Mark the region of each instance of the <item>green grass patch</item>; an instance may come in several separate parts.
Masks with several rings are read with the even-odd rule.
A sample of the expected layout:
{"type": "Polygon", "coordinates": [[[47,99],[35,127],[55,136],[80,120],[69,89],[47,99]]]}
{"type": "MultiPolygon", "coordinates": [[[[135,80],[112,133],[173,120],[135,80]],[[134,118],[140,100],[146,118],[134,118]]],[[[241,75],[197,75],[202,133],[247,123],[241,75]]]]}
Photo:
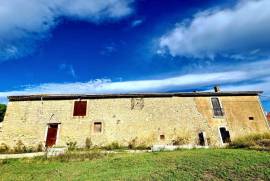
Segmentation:
{"type": "Polygon", "coordinates": [[[26,159],[7,160],[0,162],[0,180],[10,180],[14,181],[19,180],[270,180],[270,153],[252,150],[232,149],[193,149],[191,150],[182,150],[170,152],[141,153],[135,154],[128,153],[110,154],[102,154],[98,153],[94,156],[86,156],[86,159],[64,159],[64,161],[60,159],[46,159],[42,158],[26,159]]]}

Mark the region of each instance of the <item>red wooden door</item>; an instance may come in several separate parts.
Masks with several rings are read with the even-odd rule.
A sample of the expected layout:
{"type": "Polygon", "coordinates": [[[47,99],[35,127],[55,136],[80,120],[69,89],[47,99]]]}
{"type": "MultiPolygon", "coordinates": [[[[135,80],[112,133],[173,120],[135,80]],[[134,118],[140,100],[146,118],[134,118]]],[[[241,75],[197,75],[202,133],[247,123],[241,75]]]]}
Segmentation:
{"type": "Polygon", "coordinates": [[[48,126],[47,136],[46,141],[46,146],[48,147],[52,147],[56,142],[57,135],[58,125],[56,124],[52,124],[48,126]]]}

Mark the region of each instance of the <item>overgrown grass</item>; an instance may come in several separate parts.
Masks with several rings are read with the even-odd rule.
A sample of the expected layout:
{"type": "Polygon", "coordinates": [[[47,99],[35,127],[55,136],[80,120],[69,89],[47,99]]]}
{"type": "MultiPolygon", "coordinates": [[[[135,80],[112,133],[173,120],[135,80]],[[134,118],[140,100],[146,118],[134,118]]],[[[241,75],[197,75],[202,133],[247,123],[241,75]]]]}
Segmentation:
{"type": "Polygon", "coordinates": [[[253,150],[231,149],[194,149],[192,150],[185,150],[170,152],[144,153],[136,154],[125,153],[117,154],[103,154],[96,157],[92,155],[90,159],[64,159],[64,161],[58,158],[49,160],[42,158],[28,159],[6,160],[0,164],[0,180],[10,180],[14,181],[19,180],[270,180],[270,152],[261,152],[253,150]]]}
{"type": "Polygon", "coordinates": [[[23,143],[23,142],[19,140],[16,144],[16,146],[11,148],[12,147],[10,147],[4,143],[1,143],[0,146],[0,154],[12,154],[21,153],[25,153],[40,152],[44,150],[43,146],[41,142],[37,144],[37,145],[33,147],[34,146],[26,147],[23,143]]]}
{"type": "Polygon", "coordinates": [[[229,146],[233,148],[246,148],[250,149],[265,150],[270,150],[270,133],[263,133],[259,134],[252,134],[236,139],[232,142],[231,142],[229,146]]]}
{"type": "Polygon", "coordinates": [[[107,153],[103,153],[96,149],[94,149],[90,151],[68,151],[67,153],[59,155],[60,156],[48,157],[39,157],[43,160],[54,161],[66,162],[77,161],[86,161],[103,158],[104,157],[108,155],[107,153]]]}

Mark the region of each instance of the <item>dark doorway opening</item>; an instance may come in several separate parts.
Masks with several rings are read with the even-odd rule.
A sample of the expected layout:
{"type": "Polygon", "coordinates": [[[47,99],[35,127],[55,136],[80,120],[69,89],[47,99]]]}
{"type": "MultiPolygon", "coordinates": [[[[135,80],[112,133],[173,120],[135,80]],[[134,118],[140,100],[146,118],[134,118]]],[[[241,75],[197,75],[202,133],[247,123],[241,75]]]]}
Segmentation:
{"type": "Polygon", "coordinates": [[[220,132],[223,143],[230,143],[231,142],[229,130],[228,132],[225,127],[222,127],[218,130],[220,130],[220,132]]]}
{"type": "Polygon", "coordinates": [[[198,134],[199,140],[199,145],[201,146],[205,146],[205,141],[204,134],[205,133],[201,132],[198,134]]]}
{"type": "Polygon", "coordinates": [[[47,136],[46,141],[46,147],[53,147],[51,146],[55,145],[57,137],[58,128],[58,124],[54,124],[56,123],[52,124],[48,124],[47,136]]]}

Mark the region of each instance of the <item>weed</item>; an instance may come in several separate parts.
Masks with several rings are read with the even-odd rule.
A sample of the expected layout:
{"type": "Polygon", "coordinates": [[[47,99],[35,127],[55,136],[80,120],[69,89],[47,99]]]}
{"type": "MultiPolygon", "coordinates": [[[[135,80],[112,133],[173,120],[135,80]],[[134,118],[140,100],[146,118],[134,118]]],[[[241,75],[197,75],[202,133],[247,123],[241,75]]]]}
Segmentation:
{"type": "Polygon", "coordinates": [[[15,147],[14,148],[14,152],[17,153],[27,153],[25,152],[30,151],[32,150],[27,150],[27,148],[23,143],[21,140],[17,140],[19,141],[17,142],[15,147]]]}
{"type": "Polygon", "coordinates": [[[128,148],[131,149],[135,149],[137,142],[137,137],[128,142],[128,148]]]}
{"type": "Polygon", "coordinates": [[[55,160],[62,162],[76,161],[80,161],[91,160],[101,158],[105,156],[107,154],[103,153],[102,153],[98,150],[91,150],[93,151],[85,152],[77,152],[79,151],[73,152],[67,152],[67,153],[52,157],[46,158],[50,161],[57,161],[55,160]]]}
{"type": "Polygon", "coordinates": [[[104,149],[109,150],[119,149],[123,146],[120,146],[118,142],[112,142],[112,143],[105,146],[104,145],[104,149]]]}
{"type": "Polygon", "coordinates": [[[86,149],[90,149],[92,147],[92,143],[91,138],[86,138],[85,143],[85,145],[86,149]]]}
{"type": "Polygon", "coordinates": [[[188,137],[181,137],[180,136],[176,137],[173,141],[172,139],[172,144],[175,145],[183,145],[188,143],[189,139],[188,137]]]}
{"type": "Polygon", "coordinates": [[[69,141],[71,142],[67,142],[66,144],[68,148],[68,150],[72,151],[77,149],[77,142],[75,141],[76,142],[69,141]]]}
{"type": "Polygon", "coordinates": [[[36,151],[39,152],[43,151],[43,145],[41,141],[36,147],[36,151]]]}
{"type": "Polygon", "coordinates": [[[0,148],[0,153],[8,153],[10,149],[9,146],[4,143],[1,143],[0,148]]]}

